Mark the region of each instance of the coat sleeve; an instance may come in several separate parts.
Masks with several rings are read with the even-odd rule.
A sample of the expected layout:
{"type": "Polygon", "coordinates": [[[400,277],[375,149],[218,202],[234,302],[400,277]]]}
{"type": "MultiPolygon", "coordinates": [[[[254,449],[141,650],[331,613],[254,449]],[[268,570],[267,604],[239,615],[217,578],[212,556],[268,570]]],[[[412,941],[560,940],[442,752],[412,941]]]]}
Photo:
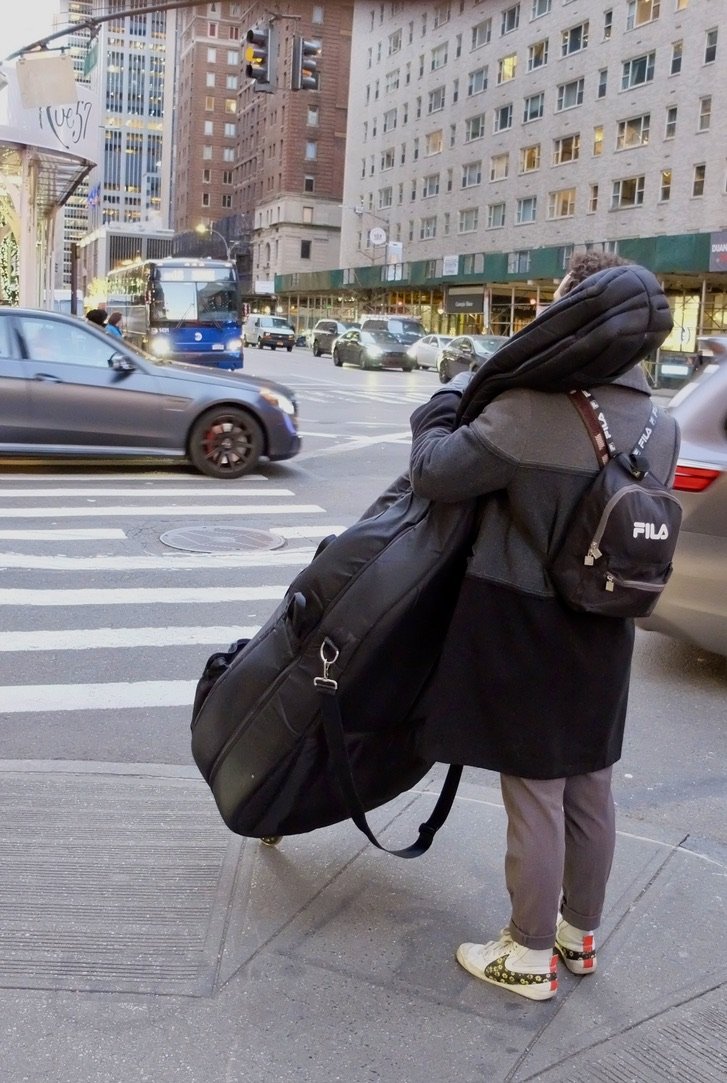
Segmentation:
{"type": "Polygon", "coordinates": [[[494,400],[473,423],[455,428],[459,394],[440,391],[411,415],[412,447],[410,463],[411,484],[415,493],[430,499],[445,502],[456,502],[487,494],[506,487],[518,466],[523,427],[521,416],[516,421],[512,413],[512,401],[505,403],[506,395],[494,400]]]}

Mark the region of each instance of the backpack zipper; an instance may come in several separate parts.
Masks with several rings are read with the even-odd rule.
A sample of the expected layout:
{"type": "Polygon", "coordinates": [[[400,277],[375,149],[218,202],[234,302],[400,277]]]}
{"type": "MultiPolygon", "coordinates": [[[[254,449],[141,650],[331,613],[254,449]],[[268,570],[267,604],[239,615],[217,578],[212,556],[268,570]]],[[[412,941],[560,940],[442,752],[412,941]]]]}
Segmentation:
{"type": "MultiPolygon", "coordinates": [[[[609,499],[604,508],[592,540],[588,548],[584,561],[584,565],[593,565],[602,555],[599,545],[607,525],[608,519],[614,506],[624,496],[633,491],[643,491],[643,486],[635,484],[622,487],[609,499]]],[[[678,504],[678,499],[672,494],[665,491],[664,496],[678,504]]]]}

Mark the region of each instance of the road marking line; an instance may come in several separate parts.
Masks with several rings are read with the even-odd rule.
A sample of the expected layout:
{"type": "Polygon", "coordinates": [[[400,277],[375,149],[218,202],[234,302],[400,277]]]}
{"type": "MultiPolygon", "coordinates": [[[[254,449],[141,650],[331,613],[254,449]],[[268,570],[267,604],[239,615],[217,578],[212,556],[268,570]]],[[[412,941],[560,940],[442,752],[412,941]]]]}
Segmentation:
{"type": "Polygon", "coordinates": [[[213,516],[232,515],[302,514],[324,512],[323,508],[316,504],[284,505],[252,505],[233,509],[228,505],[199,507],[181,504],[168,506],[152,506],[106,507],[102,506],[70,508],[66,507],[6,509],[7,518],[38,518],[128,516],[162,517],[166,516],[181,517],[196,515],[213,516]]]}
{"type": "Polygon", "coordinates": [[[155,499],[160,496],[203,496],[218,499],[222,490],[225,497],[244,498],[266,496],[294,496],[293,490],[282,488],[258,489],[249,492],[239,489],[227,488],[223,490],[219,486],[211,488],[149,488],[145,490],[137,488],[105,488],[101,487],[75,488],[40,488],[34,489],[0,488],[0,500],[7,498],[27,498],[65,496],[132,496],[137,499],[148,496],[155,499]]]}
{"type": "Polygon", "coordinates": [[[235,640],[253,637],[259,631],[260,625],[237,628],[218,626],[205,627],[195,626],[190,627],[174,626],[160,627],[77,629],[50,630],[0,633],[0,652],[7,653],[26,651],[88,650],[92,649],[152,647],[158,648],[189,645],[222,645],[224,649],[235,640]]]}
{"type": "Polygon", "coordinates": [[[127,537],[125,530],[112,528],[86,529],[82,528],[56,529],[51,528],[36,530],[29,529],[5,530],[0,530],[0,540],[10,540],[14,541],[27,540],[54,541],[90,540],[114,540],[123,539],[127,537]]]}
{"type": "Polygon", "coordinates": [[[204,587],[198,588],[181,586],[172,588],[92,588],[57,590],[12,588],[0,591],[0,606],[57,606],[124,605],[212,603],[227,603],[235,601],[280,601],[287,589],[287,585],[271,585],[256,587],[204,587]]]}
{"type": "Polygon", "coordinates": [[[150,681],[131,683],[25,685],[0,688],[4,713],[48,712],[82,710],[113,710],[188,706],[191,710],[198,681],[150,681]]]}
{"type": "Polygon", "coordinates": [[[39,569],[62,571],[82,571],[103,570],[125,572],[132,570],[142,571],[151,569],[176,570],[212,570],[225,567],[254,568],[258,567],[307,565],[316,551],[313,547],[286,550],[242,552],[224,551],[205,553],[183,553],[169,549],[169,555],[146,555],[126,556],[100,555],[80,557],[54,556],[43,556],[35,554],[0,553],[0,568],[39,569]]]}

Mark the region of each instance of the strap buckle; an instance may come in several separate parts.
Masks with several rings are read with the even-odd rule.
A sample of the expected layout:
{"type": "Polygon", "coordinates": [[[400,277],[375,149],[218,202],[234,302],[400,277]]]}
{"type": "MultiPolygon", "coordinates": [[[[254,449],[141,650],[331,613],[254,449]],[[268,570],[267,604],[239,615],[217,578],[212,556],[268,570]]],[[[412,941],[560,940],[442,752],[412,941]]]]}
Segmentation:
{"type": "Polygon", "coordinates": [[[331,667],[337,660],[340,652],[330,639],[326,638],[321,643],[319,652],[323,667],[323,671],[322,676],[318,676],[313,679],[314,687],[327,694],[335,694],[338,688],[338,682],[329,676],[329,671],[331,667]]]}

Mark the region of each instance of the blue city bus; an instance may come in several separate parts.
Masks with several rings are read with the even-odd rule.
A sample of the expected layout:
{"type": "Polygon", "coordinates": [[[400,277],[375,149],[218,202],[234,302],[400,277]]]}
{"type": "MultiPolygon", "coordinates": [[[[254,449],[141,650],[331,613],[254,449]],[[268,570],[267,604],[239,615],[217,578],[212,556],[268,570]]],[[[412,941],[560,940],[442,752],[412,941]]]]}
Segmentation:
{"type": "Polygon", "coordinates": [[[242,368],[243,362],[238,275],[235,264],[225,260],[168,257],[140,262],[115,269],[108,274],[108,309],[122,311],[124,337],[152,355],[197,364],[232,370],[242,368]]]}

